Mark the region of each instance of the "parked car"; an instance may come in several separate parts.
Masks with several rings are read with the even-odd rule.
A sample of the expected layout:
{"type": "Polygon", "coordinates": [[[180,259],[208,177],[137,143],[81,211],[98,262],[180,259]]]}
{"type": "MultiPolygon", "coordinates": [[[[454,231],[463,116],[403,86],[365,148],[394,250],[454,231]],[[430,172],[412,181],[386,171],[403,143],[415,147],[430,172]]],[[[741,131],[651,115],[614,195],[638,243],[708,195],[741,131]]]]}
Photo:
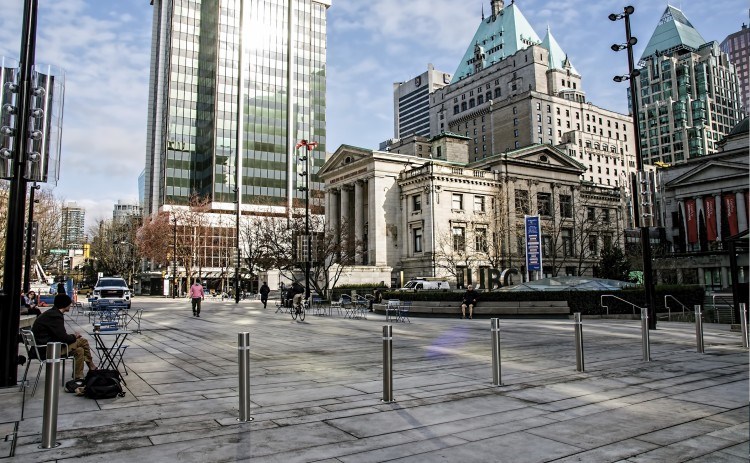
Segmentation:
{"type": "Polygon", "coordinates": [[[130,309],[132,293],[126,282],[123,278],[115,277],[103,277],[98,280],[93,290],[92,297],[94,304],[124,304],[130,309]]]}
{"type": "Polygon", "coordinates": [[[450,284],[447,280],[436,280],[416,279],[414,280],[410,280],[401,288],[397,291],[411,291],[415,292],[418,291],[427,290],[438,291],[436,290],[448,291],[451,289],[450,284]]]}

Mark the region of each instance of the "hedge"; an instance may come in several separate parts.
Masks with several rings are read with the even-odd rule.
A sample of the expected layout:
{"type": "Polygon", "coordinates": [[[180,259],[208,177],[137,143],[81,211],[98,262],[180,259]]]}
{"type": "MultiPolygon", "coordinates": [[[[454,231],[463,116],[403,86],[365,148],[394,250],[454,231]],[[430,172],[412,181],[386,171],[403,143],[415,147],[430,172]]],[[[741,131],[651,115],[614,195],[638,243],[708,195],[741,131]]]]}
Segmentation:
{"type": "MultiPolygon", "coordinates": [[[[607,309],[601,306],[601,295],[613,295],[640,307],[644,307],[645,295],[643,287],[615,291],[500,291],[480,293],[480,301],[567,301],[572,313],[577,312],[588,315],[598,315],[607,313],[607,309]]],[[[654,296],[656,312],[667,312],[664,302],[664,296],[669,294],[691,310],[694,305],[704,305],[704,287],[697,285],[686,286],[670,285],[656,286],[654,296]]],[[[414,301],[461,301],[463,292],[429,291],[411,292],[387,291],[382,293],[384,299],[396,299],[414,301]]],[[[608,314],[631,314],[635,311],[637,316],[640,312],[631,305],[614,298],[604,298],[604,304],[608,306],[608,314]]],[[[673,311],[681,310],[678,304],[670,299],[669,303],[673,311]]]]}

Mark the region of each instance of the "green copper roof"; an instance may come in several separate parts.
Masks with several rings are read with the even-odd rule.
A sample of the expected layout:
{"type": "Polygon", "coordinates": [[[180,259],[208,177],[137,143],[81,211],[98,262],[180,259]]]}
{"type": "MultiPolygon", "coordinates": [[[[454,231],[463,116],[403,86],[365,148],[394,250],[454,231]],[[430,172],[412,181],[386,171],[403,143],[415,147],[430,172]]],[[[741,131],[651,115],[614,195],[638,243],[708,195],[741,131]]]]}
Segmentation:
{"type": "Polygon", "coordinates": [[[706,41],[680,10],[672,6],[668,6],[664,12],[645,49],[641,57],[641,61],[657,53],[671,53],[680,49],[686,49],[694,51],[701,47],[706,41]]]}
{"type": "Polygon", "coordinates": [[[498,15],[494,15],[482,20],[457,69],[453,75],[452,83],[475,73],[475,51],[479,52],[481,64],[481,70],[533,44],[540,44],[541,41],[522,13],[514,3],[502,9],[498,15]]]}
{"type": "Polygon", "coordinates": [[[577,71],[569,60],[566,54],[552,35],[549,26],[547,32],[542,42],[542,46],[549,51],[549,69],[557,69],[566,70],[569,66],[571,73],[579,75],[578,71],[577,71]]]}

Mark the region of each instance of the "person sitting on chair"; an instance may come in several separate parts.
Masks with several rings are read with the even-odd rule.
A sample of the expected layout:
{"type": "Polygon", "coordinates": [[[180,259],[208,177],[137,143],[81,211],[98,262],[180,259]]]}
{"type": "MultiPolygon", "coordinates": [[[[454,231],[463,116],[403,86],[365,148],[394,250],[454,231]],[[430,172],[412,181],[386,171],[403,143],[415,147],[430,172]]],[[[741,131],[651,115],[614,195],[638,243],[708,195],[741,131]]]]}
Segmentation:
{"type": "Polygon", "coordinates": [[[97,369],[92,358],[89,342],[78,333],[68,334],[65,328],[64,314],[69,312],[73,300],[66,294],[57,294],[54,299],[53,307],[42,314],[35,320],[32,329],[37,345],[44,346],[49,342],[60,342],[64,345],[61,354],[65,356],[73,354],[75,366],[74,379],[84,380],[83,368],[85,362],[90,372],[97,369]]]}
{"type": "Polygon", "coordinates": [[[462,318],[465,318],[465,312],[468,305],[469,311],[469,318],[472,319],[473,317],[473,308],[477,305],[479,296],[478,292],[474,290],[472,285],[468,285],[467,290],[464,294],[461,308],[462,312],[462,318]]]}
{"type": "Polygon", "coordinates": [[[41,310],[36,307],[40,304],[37,296],[34,291],[29,291],[27,295],[23,296],[22,294],[22,307],[21,314],[36,315],[38,316],[41,315],[41,310]]]}

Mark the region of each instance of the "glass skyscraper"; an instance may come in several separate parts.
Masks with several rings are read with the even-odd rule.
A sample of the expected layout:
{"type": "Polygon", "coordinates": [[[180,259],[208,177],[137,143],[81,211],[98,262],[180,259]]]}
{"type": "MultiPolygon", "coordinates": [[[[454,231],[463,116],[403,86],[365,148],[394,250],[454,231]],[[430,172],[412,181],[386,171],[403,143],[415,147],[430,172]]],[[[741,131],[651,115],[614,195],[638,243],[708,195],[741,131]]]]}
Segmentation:
{"type": "Polygon", "coordinates": [[[151,214],[166,206],[187,204],[192,194],[211,199],[211,210],[229,212],[235,209],[237,151],[240,146],[241,202],[245,211],[273,210],[280,213],[288,208],[301,206],[304,198],[295,161],[295,144],[302,139],[319,142],[312,155],[311,205],[322,205],[322,185],[315,175],[325,159],[326,141],[325,117],[326,101],[326,14],[332,0],[153,0],[153,29],[145,175],[145,213],[151,214]]]}

